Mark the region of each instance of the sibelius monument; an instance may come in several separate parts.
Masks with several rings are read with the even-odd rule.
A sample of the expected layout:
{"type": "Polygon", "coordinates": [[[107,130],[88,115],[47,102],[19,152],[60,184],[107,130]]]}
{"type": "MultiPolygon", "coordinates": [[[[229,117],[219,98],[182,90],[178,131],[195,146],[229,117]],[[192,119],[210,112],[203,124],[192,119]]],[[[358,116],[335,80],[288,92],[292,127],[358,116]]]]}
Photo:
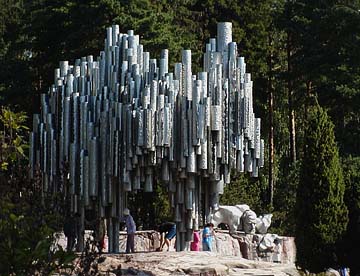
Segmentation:
{"type": "MultiPolygon", "coordinates": [[[[150,58],[150,53],[144,50],[137,35],[131,30],[120,34],[118,25],[107,28],[105,48],[95,60],[92,55],[76,59],[73,66],[67,61],[61,61],[59,68],[55,69],[54,82],[47,93],[41,95],[41,113],[33,115],[33,130],[30,137],[30,156],[31,176],[40,172],[44,193],[60,193],[71,198],[71,212],[79,218],[79,235],[83,235],[84,225],[85,209],[107,219],[107,231],[109,238],[109,252],[119,252],[119,217],[126,206],[127,194],[140,189],[152,193],[154,181],[166,182],[177,228],[176,250],[183,250],[186,242],[192,240],[193,230],[204,224],[212,209],[216,209],[225,184],[230,183],[230,171],[248,172],[254,177],[258,177],[258,169],[264,165],[264,142],[260,137],[260,119],[254,116],[251,74],[246,72],[246,64],[243,57],[238,56],[237,45],[232,39],[232,23],[225,22],[217,24],[217,38],[211,38],[206,46],[203,61],[203,71],[195,75],[191,69],[191,50],[182,50],[182,63],[174,63],[174,72],[169,72],[168,51],[163,49],[159,60],[150,58]],[[63,184],[65,178],[69,182],[68,188],[63,184]]],[[[79,244],[79,250],[83,249],[83,236],[79,244]]]]}

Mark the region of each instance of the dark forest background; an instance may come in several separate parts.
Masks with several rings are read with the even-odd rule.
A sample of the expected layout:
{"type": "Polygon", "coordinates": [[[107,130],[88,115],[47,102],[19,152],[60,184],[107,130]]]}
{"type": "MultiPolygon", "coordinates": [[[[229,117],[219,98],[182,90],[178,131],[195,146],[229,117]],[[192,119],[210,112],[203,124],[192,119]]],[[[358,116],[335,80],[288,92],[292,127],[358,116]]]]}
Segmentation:
{"type": "MultiPolygon", "coordinates": [[[[28,134],[32,124],[32,114],[39,112],[39,95],[47,91],[53,80],[54,71],[60,60],[74,61],[78,57],[89,55],[97,56],[103,47],[106,27],[118,23],[122,32],[132,29],[139,35],[144,48],[158,59],[162,48],[169,48],[170,64],[181,60],[181,49],[191,49],[193,53],[193,72],[200,71],[205,43],[216,34],[216,22],[227,21],[233,22],[233,40],[237,42],[240,55],[246,57],[247,71],[252,73],[254,84],[255,113],[262,119],[262,133],[266,146],[266,162],[259,178],[253,179],[245,175],[234,174],[221,199],[222,204],[247,204],[259,214],[272,212],[274,216],[270,232],[296,236],[298,251],[297,263],[301,268],[316,272],[332,267],[349,266],[354,275],[360,275],[355,246],[360,244],[360,30],[360,1],[326,0],[236,0],[132,0],[0,0],[0,196],[0,263],[8,262],[22,252],[24,256],[17,261],[27,263],[17,271],[16,265],[0,267],[0,274],[5,271],[21,275],[33,262],[34,256],[26,257],[28,248],[37,249],[39,240],[46,240],[49,234],[61,228],[62,199],[37,199],[41,190],[39,180],[28,180],[27,173],[28,134]],[[14,240],[22,240],[26,244],[15,244],[14,240]],[[34,219],[34,207],[38,215],[34,219]],[[30,236],[27,230],[37,234],[30,236]],[[10,248],[19,248],[17,252],[10,248]]],[[[144,217],[141,212],[133,214],[145,228],[168,217],[171,211],[166,201],[166,193],[160,183],[148,202],[143,200],[144,194],[131,195],[129,204],[137,205],[139,210],[153,210],[144,217]]],[[[45,256],[49,247],[44,246],[43,253],[45,256]]]]}

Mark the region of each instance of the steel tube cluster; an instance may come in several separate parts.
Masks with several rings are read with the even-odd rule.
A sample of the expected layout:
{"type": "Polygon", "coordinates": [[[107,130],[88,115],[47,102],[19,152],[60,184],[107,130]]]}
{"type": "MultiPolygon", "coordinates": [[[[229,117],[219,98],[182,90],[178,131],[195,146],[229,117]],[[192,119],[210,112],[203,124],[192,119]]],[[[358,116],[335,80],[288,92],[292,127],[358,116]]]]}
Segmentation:
{"type": "Polygon", "coordinates": [[[182,62],[174,64],[174,71],[169,73],[168,50],[163,50],[159,60],[152,59],[139,42],[139,36],[130,31],[120,34],[118,25],[107,28],[105,48],[95,60],[93,56],[81,57],[72,65],[63,60],[55,71],[54,82],[47,94],[41,95],[41,114],[34,114],[31,137],[30,164],[33,172],[41,170],[44,191],[53,193],[60,192],[68,194],[71,198],[71,212],[80,215],[80,225],[84,228],[84,210],[92,210],[99,216],[108,218],[109,251],[119,251],[118,244],[119,217],[126,204],[126,193],[141,189],[152,193],[155,182],[166,182],[174,212],[174,219],[177,224],[177,250],[183,250],[186,242],[192,240],[192,231],[204,223],[212,208],[216,208],[225,184],[230,183],[230,171],[248,172],[257,178],[259,168],[264,164],[264,142],[260,137],[260,119],[254,116],[251,75],[247,73],[244,58],[238,56],[236,43],[232,41],[232,23],[218,23],[217,39],[211,37],[204,55],[204,71],[194,75],[192,71],[190,50],[182,50],[182,62]],[[69,189],[64,188],[64,181],[68,181],[69,189]]]}

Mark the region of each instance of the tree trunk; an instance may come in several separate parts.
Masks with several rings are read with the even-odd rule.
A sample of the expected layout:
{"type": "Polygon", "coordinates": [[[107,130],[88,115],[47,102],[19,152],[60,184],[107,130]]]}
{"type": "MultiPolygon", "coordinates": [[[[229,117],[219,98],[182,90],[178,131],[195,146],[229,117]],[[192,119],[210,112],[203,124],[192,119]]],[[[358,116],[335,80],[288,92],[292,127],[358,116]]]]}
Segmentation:
{"type": "Polygon", "coordinates": [[[290,160],[291,164],[294,164],[296,160],[296,138],[295,117],[295,112],[293,106],[293,99],[292,101],[293,93],[293,83],[292,76],[291,51],[291,36],[289,32],[287,34],[287,67],[288,65],[287,72],[287,78],[288,100],[288,109],[289,107],[288,113],[289,119],[290,151],[290,160]]]}
{"type": "Polygon", "coordinates": [[[273,61],[272,44],[273,42],[271,34],[269,36],[269,47],[270,51],[268,59],[268,98],[269,120],[269,161],[268,181],[269,197],[269,203],[271,207],[273,205],[274,183],[274,125],[273,118],[274,100],[273,75],[273,61]]]}

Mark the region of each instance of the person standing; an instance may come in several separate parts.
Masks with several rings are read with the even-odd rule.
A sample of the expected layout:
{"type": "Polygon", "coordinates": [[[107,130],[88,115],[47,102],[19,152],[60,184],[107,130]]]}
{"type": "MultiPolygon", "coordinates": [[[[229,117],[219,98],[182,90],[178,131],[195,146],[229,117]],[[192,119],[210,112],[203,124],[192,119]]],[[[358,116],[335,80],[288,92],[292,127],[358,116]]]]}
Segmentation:
{"type": "Polygon", "coordinates": [[[202,250],[205,251],[212,251],[212,241],[214,234],[213,227],[215,226],[211,223],[207,223],[209,224],[206,224],[204,230],[203,228],[202,246],[203,247],[202,250]]]}
{"type": "Polygon", "coordinates": [[[103,249],[105,249],[105,239],[106,227],[105,222],[103,218],[98,218],[96,223],[95,230],[95,239],[97,247],[100,253],[102,253],[103,249]]]}
{"type": "Polygon", "coordinates": [[[124,222],[126,226],[127,234],[126,253],[135,253],[134,246],[134,241],[136,229],[136,225],[133,218],[130,214],[130,210],[127,208],[125,208],[123,213],[124,215],[120,221],[124,222]]]}
{"type": "Polygon", "coordinates": [[[63,228],[64,230],[64,235],[66,236],[67,240],[67,251],[71,251],[74,249],[76,242],[77,235],[76,237],[77,232],[76,223],[76,219],[73,213],[69,214],[68,214],[65,219],[63,228]]]}
{"type": "Polygon", "coordinates": [[[275,239],[274,241],[273,256],[273,262],[277,263],[281,263],[281,254],[282,250],[281,241],[279,239],[275,239]]]}
{"type": "Polygon", "coordinates": [[[199,251],[200,247],[200,238],[199,231],[194,231],[193,234],[193,241],[191,243],[190,247],[191,251],[199,251]]]}
{"type": "Polygon", "coordinates": [[[171,240],[176,236],[176,224],[172,222],[166,222],[157,227],[158,232],[160,232],[160,247],[156,250],[158,251],[162,251],[165,244],[168,246],[167,251],[169,251],[170,247],[171,240]]]}

